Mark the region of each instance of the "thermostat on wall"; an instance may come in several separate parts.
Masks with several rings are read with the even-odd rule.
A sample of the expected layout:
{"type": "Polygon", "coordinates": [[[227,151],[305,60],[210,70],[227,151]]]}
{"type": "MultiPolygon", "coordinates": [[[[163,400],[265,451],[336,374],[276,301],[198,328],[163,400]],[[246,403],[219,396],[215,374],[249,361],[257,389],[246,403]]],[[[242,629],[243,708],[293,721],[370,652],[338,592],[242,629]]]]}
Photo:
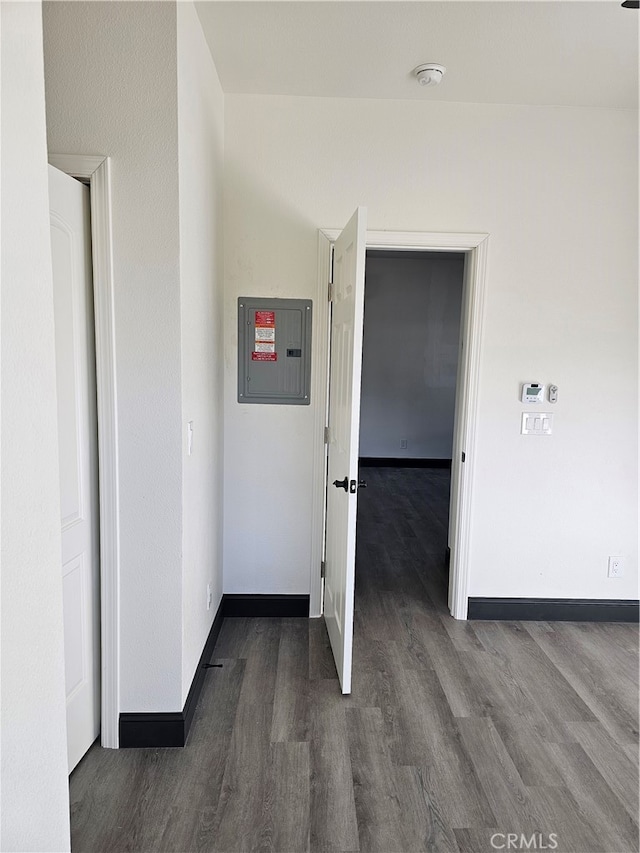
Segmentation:
{"type": "Polygon", "coordinates": [[[545,386],[540,384],[531,382],[532,383],[525,383],[522,388],[522,392],[521,401],[524,403],[540,403],[544,402],[545,386]]]}

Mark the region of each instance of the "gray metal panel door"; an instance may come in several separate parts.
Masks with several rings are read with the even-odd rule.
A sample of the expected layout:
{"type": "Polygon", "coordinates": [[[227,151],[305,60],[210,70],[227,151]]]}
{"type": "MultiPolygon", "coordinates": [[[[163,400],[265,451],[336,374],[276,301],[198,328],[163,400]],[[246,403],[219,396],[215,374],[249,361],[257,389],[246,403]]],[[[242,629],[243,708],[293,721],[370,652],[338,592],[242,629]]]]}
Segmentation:
{"type": "Polygon", "coordinates": [[[309,300],[246,298],[241,297],[238,301],[238,402],[296,405],[308,405],[310,401],[310,364],[312,317],[312,304],[309,300]]]}

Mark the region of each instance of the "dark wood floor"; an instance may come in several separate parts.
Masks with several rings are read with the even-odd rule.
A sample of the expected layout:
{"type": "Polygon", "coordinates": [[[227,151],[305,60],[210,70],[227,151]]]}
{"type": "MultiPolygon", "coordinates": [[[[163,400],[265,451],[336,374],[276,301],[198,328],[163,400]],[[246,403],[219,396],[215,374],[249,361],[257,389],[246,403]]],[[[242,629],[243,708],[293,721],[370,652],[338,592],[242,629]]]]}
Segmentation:
{"type": "Polygon", "coordinates": [[[224,668],[209,670],[187,746],[181,750],[103,750],[95,745],[71,776],[73,851],[263,851],[337,853],[400,853],[404,851],[457,851],[480,853],[509,849],[530,849],[608,853],[638,850],[638,628],[628,624],[456,622],[447,615],[445,564],[448,471],[370,468],[362,471],[370,486],[360,494],[353,694],[341,696],[322,619],[227,619],[213,656],[224,668]]]}

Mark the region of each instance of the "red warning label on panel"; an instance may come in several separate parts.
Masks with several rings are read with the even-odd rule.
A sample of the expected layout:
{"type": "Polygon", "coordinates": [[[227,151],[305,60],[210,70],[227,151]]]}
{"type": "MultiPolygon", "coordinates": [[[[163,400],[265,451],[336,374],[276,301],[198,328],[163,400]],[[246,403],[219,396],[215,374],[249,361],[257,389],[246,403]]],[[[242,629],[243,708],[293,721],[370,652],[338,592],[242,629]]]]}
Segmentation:
{"type": "Polygon", "coordinates": [[[275,311],[256,310],[255,315],[255,326],[275,326],[275,311]]]}
{"type": "Polygon", "coordinates": [[[251,357],[252,361],[267,362],[273,362],[277,361],[277,353],[273,352],[255,352],[255,351],[251,353],[251,357]]]}

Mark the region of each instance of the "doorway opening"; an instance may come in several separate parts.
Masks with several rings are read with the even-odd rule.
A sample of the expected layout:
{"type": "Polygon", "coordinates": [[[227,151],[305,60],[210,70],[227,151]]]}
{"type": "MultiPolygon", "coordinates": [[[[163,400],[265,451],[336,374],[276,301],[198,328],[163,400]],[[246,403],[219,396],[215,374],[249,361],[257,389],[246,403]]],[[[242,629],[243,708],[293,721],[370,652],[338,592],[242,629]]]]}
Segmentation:
{"type": "Polygon", "coordinates": [[[359,477],[369,488],[359,491],[356,536],[356,610],[369,598],[389,593],[393,596],[425,599],[441,613],[447,613],[449,574],[449,505],[465,262],[465,253],[368,249],[366,253],[363,346],[360,403],[359,477]]]}
{"type": "Polygon", "coordinates": [[[488,235],[481,233],[453,233],[370,231],[366,225],[366,208],[358,207],[343,230],[319,231],[318,301],[314,325],[322,331],[314,335],[312,398],[318,401],[316,408],[313,489],[310,616],[324,615],[343,694],[351,691],[355,581],[356,514],[359,479],[360,402],[366,250],[451,252],[464,254],[464,278],[452,455],[450,512],[448,537],[451,554],[447,602],[449,612],[455,619],[467,619],[471,517],[474,475],[479,381],[488,235]]]}
{"type": "Polygon", "coordinates": [[[57,153],[49,152],[49,164],[90,187],[91,242],[95,339],[95,363],[97,406],[100,555],[100,729],[101,745],[106,748],[117,748],[119,743],[118,721],[119,717],[119,559],[120,544],[119,523],[120,518],[117,437],[117,398],[116,391],[113,247],[110,160],[107,156],[57,153]]]}

